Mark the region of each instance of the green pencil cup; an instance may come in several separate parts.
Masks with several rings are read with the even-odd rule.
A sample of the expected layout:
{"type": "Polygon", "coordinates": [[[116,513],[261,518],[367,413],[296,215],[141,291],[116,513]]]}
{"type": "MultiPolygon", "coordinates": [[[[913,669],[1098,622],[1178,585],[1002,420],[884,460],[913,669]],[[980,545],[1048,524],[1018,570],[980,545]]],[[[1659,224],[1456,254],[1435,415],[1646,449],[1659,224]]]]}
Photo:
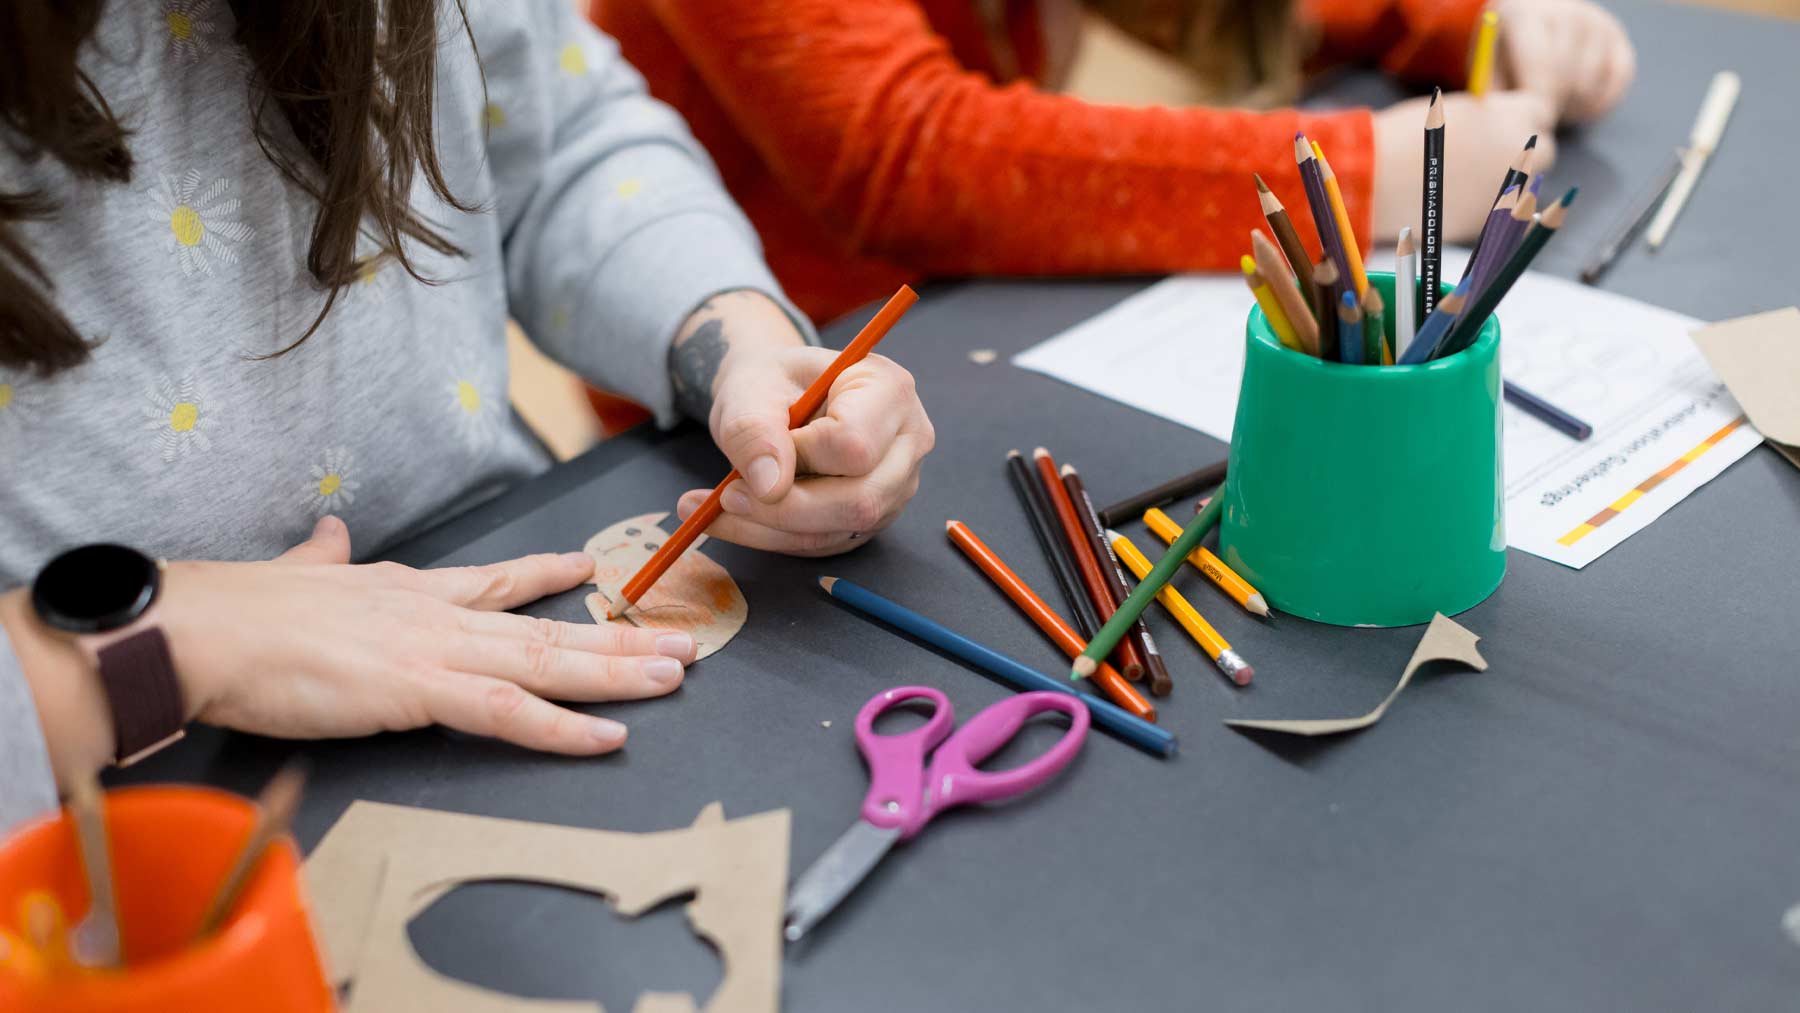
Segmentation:
{"type": "MultiPolygon", "coordinates": [[[[1483,601],[1499,586],[1505,571],[1498,322],[1490,317],[1474,343],[1457,354],[1416,366],[1365,366],[1323,361],[1281,346],[1259,308],[1250,309],[1245,363],[1231,446],[1220,537],[1222,557],[1280,610],[1307,619],[1342,626],[1398,627],[1428,622],[1436,612],[1456,614],[1483,601]]],[[[1369,280],[1393,307],[1393,274],[1369,273],[1369,280]]]]}

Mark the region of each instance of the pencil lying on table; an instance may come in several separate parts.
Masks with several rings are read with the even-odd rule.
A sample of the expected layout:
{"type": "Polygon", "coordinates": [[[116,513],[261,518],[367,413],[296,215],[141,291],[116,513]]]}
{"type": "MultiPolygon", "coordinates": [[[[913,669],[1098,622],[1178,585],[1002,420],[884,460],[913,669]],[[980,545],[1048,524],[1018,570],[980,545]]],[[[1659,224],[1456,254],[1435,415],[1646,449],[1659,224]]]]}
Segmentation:
{"type": "Polygon", "coordinates": [[[1166,758],[1175,754],[1178,742],[1172,732],[1154,725],[1104,699],[1071,690],[1066,681],[1058,681],[1010,657],[970,639],[941,624],[850,581],[833,577],[820,577],[819,584],[829,595],[862,613],[914,637],[988,673],[1019,691],[1049,690],[1073,695],[1084,702],[1096,727],[1153,755],[1166,758]]]}
{"type": "Polygon", "coordinates": [[[1166,552],[1074,661],[1071,670],[1071,679],[1091,677],[1100,669],[1100,662],[1117,644],[1127,631],[1129,624],[1140,616],[1158,591],[1167,585],[1186,558],[1218,523],[1223,509],[1224,496],[1215,494],[1204,508],[1171,544],[1166,552]]]}
{"type": "MultiPolygon", "coordinates": [[[[959,520],[946,521],[946,535],[1041,631],[1069,656],[1078,656],[1086,645],[996,554],[959,520]]],[[[1095,686],[1120,707],[1147,721],[1156,721],[1156,709],[1110,665],[1100,660],[1089,671],[1095,686]]],[[[1120,623],[1121,630],[1128,624],[1120,623]]]]}
{"type": "MultiPolygon", "coordinates": [[[[1187,557],[1189,563],[1202,572],[1212,583],[1243,608],[1255,615],[1266,617],[1271,613],[1264,596],[1207,548],[1199,545],[1187,557]]],[[[1147,528],[1164,543],[1171,543],[1182,533],[1181,525],[1160,509],[1152,508],[1145,511],[1142,518],[1147,528]]]]}
{"type": "MultiPolygon", "coordinates": [[[[1239,686],[1247,685],[1255,674],[1253,669],[1171,583],[1157,592],[1157,598],[1214,662],[1220,672],[1239,686]]],[[[1109,529],[1106,536],[1117,555],[1137,577],[1143,578],[1151,571],[1151,563],[1127,538],[1109,529]]]]}
{"type": "MultiPolygon", "coordinates": [[[[1087,596],[1100,623],[1109,618],[1116,606],[1107,587],[1101,564],[1083,530],[1077,510],[1063,482],[1057,464],[1044,447],[1037,447],[1033,453],[1034,462],[1063,535],[1064,543],[1073,558],[1087,596]]],[[[1135,642],[1128,640],[1121,643],[1113,659],[1124,676],[1132,682],[1141,681],[1146,671],[1146,660],[1135,642]]]]}
{"type": "Polygon", "coordinates": [[[1014,448],[1008,452],[1007,465],[1016,493],[1025,509],[1032,529],[1061,589],[1078,633],[1084,638],[1090,638],[1099,626],[1099,619],[1087,597],[1074,563],[1041,484],[1031,467],[1025,464],[1021,453],[1014,448]]]}
{"type": "MultiPolygon", "coordinates": [[[[1062,480],[1075,508],[1083,530],[1100,564],[1112,605],[1122,602],[1129,593],[1130,586],[1121,563],[1105,535],[1082,480],[1071,464],[1062,467],[1062,480]]],[[[1172,680],[1160,651],[1141,616],[1133,625],[1127,641],[1135,644],[1144,663],[1152,694],[1159,697],[1168,695],[1172,689],[1172,680]]]]}
{"type": "MultiPolygon", "coordinates": [[[[896,293],[790,407],[789,428],[794,429],[804,426],[823,405],[835,380],[848,368],[865,358],[919,298],[909,286],[902,285],[896,293]]],[[[722,512],[722,496],[728,486],[742,477],[734,468],[715,488],[695,511],[620,590],[620,600],[608,602],[607,617],[615,618],[623,614],[655,583],[722,512]]]]}
{"type": "Polygon", "coordinates": [[[1194,493],[1220,485],[1226,477],[1228,461],[1221,461],[1181,476],[1107,506],[1098,512],[1102,525],[1116,526],[1141,515],[1145,510],[1166,505],[1194,493]]]}

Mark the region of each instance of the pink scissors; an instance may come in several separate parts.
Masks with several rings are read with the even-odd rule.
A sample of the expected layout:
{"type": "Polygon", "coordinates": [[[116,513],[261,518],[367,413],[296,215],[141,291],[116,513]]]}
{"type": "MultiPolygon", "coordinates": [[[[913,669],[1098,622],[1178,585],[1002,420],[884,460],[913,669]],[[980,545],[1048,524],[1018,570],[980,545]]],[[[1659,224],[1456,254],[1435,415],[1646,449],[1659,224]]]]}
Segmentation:
{"type": "Polygon", "coordinates": [[[1074,695],[1042,691],[1021,693],[986,707],[953,733],[954,713],[947,696],[933,688],[907,685],[880,692],[862,707],[855,722],[856,742],[870,769],[871,787],[863,802],[860,819],[814,862],[791,890],[784,935],[789,942],[799,940],[861,882],[897,841],[910,839],[939,813],[958,804],[1004,800],[1034,789],[1052,778],[1074,758],[1084,741],[1090,723],[1088,709],[1074,695]],[[981,771],[976,767],[1012,739],[1032,716],[1051,710],[1069,714],[1071,727],[1053,747],[1026,764],[1000,772],[981,771]],[[885,735],[874,732],[874,719],[897,704],[916,699],[930,700],[934,713],[924,726],[903,734],[885,735]],[[927,769],[925,756],[936,749],[927,769]]]}

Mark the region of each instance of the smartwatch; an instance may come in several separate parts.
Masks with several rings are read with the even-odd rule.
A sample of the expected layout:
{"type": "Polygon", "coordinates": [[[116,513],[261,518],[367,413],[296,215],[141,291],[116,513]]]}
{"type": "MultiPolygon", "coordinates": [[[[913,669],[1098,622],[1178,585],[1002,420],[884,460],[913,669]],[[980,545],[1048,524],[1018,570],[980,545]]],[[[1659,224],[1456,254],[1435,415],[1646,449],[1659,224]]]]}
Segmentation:
{"type": "Polygon", "coordinates": [[[161,588],[162,564],[139,551],[117,544],[93,544],[71,549],[52,559],[40,572],[32,585],[31,599],[36,615],[46,626],[77,641],[96,659],[99,678],[112,715],[116,741],[115,762],[124,767],[183,737],[185,706],[164,633],[158,626],[141,622],[154,604],[161,588]],[[119,637],[106,636],[133,626],[137,627],[119,637]]]}

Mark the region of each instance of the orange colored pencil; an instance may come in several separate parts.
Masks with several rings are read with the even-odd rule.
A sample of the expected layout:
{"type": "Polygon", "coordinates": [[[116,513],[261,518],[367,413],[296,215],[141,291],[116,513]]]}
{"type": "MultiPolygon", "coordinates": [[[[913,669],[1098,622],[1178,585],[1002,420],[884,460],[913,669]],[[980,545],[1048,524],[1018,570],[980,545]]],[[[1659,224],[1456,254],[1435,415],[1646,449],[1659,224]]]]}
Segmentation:
{"type": "MultiPolygon", "coordinates": [[[[1033,459],[1049,495],[1053,509],[1076,564],[1089,599],[1101,623],[1109,619],[1117,607],[1100,566],[1099,561],[1081,525],[1075,506],[1062,481],[1057,464],[1045,448],[1039,447],[1033,451],[1033,459]]],[[[1127,639],[1122,641],[1112,656],[1127,679],[1133,682],[1142,681],[1148,664],[1137,646],[1127,639]]]]}
{"type": "MultiPolygon", "coordinates": [[[[794,429],[804,426],[823,405],[834,382],[843,371],[863,359],[919,298],[908,285],[902,285],[896,293],[790,407],[789,426],[794,429]]],[[[610,619],[621,615],[651,587],[722,512],[722,494],[728,486],[743,476],[734,468],[715,488],[697,509],[620,590],[621,601],[609,601],[607,614],[610,619]]]]}
{"type": "MultiPolygon", "coordinates": [[[[1087,645],[1059,616],[962,522],[950,519],[946,524],[947,537],[966,555],[1062,650],[1072,658],[1080,655],[1087,645]]],[[[1144,720],[1156,721],[1156,709],[1109,664],[1101,662],[1090,679],[1114,703],[1144,720]]]]}

